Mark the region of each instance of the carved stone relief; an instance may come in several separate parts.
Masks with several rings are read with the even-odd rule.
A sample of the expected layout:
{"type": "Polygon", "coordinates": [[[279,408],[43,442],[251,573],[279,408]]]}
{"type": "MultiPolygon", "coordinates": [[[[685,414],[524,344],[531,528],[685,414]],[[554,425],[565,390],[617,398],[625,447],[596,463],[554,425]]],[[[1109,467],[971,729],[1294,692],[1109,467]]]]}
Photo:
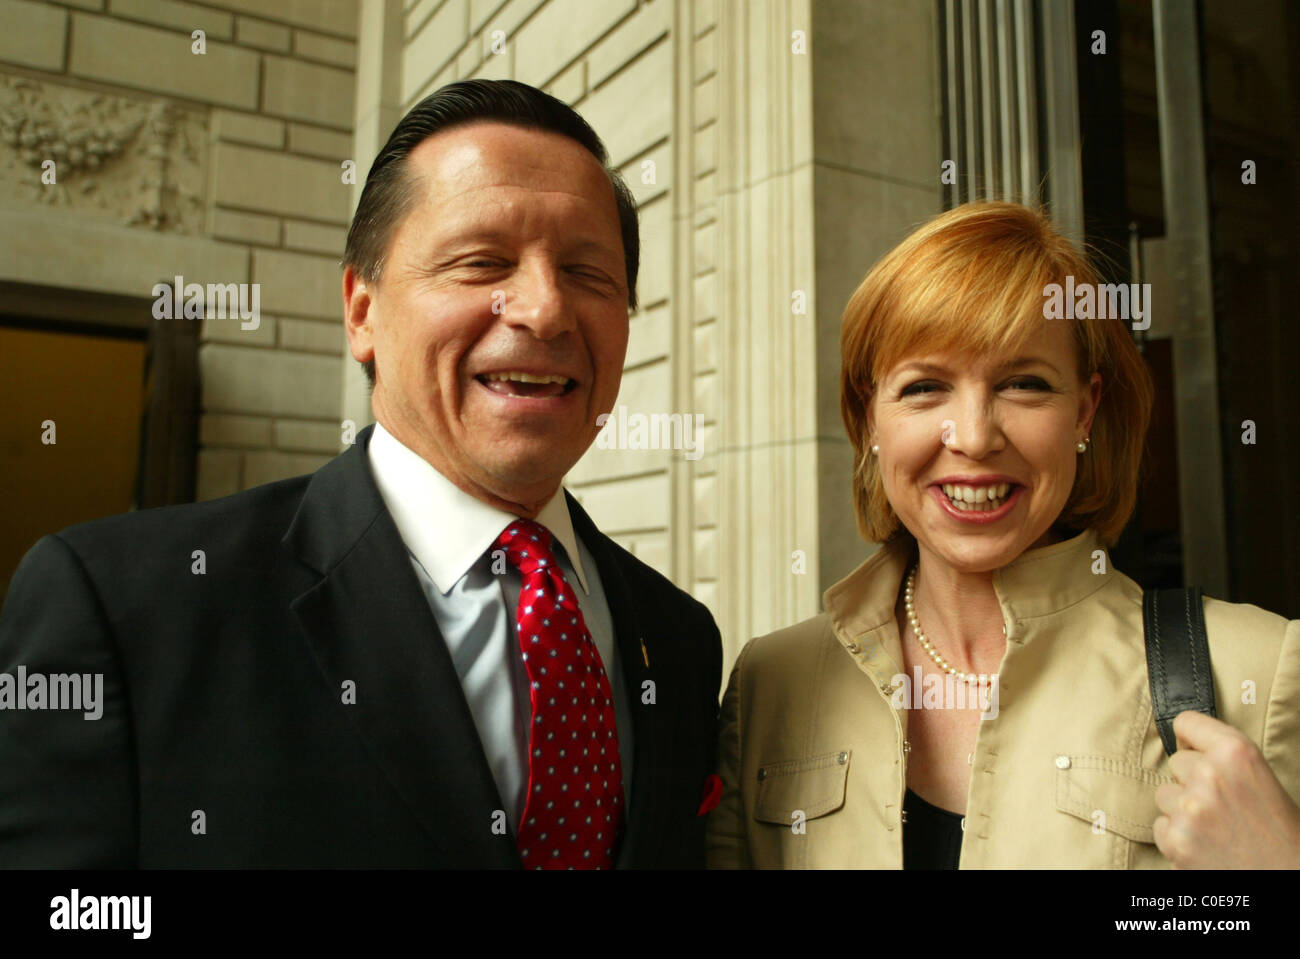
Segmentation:
{"type": "Polygon", "coordinates": [[[0,74],[0,205],[16,208],[48,205],[136,226],[186,234],[200,234],[203,228],[207,114],[159,99],[138,99],[39,81],[31,78],[0,74]]]}

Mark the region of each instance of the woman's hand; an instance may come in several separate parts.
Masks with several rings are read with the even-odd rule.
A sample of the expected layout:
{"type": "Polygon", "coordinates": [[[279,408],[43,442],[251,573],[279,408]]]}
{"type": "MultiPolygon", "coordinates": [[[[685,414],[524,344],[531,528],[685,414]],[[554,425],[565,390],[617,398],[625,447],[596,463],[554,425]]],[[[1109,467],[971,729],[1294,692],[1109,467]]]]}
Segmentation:
{"type": "Polygon", "coordinates": [[[1173,725],[1179,748],[1169,761],[1176,783],[1161,785],[1154,796],[1162,814],[1152,824],[1156,846],[1175,868],[1300,868],[1300,811],[1273,774],[1259,749],[1244,734],[1220,720],[1187,710],[1176,717],[1173,725]]]}

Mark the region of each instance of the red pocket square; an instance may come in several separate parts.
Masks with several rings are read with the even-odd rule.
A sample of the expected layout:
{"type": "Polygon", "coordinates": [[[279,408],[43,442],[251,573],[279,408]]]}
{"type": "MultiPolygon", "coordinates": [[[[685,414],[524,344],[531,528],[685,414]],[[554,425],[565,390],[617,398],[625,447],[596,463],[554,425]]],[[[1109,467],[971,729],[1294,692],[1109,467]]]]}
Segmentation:
{"type": "Polygon", "coordinates": [[[696,816],[704,816],[719,805],[723,790],[723,785],[720,776],[716,774],[711,774],[706,779],[704,785],[704,795],[696,816]]]}

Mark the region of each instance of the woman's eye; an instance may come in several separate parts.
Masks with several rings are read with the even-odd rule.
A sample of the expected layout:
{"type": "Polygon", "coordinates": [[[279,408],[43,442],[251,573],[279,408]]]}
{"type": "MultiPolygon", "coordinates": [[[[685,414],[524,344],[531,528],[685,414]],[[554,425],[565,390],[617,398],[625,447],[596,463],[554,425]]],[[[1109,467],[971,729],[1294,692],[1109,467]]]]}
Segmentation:
{"type": "Polygon", "coordinates": [[[1041,391],[1050,389],[1047,383],[1041,379],[1036,377],[1023,377],[1010,381],[1008,386],[1015,390],[1026,390],[1041,391]]]}
{"type": "Polygon", "coordinates": [[[925,381],[908,385],[900,392],[900,396],[919,395],[933,392],[939,388],[938,384],[931,382],[925,381]]]}

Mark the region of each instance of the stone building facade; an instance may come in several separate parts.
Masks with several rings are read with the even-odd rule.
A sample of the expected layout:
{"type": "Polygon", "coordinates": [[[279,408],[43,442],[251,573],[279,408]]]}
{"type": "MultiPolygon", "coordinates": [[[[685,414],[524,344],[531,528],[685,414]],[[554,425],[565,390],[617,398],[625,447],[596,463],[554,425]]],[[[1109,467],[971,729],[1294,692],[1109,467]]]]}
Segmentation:
{"type": "Polygon", "coordinates": [[[576,107],[602,137],[640,205],[643,245],[639,293],[617,412],[702,425],[671,449],[594,448],[572,471],[567,484],[604,530],[710,607],[722,628],[728,662],[749,637],[814,614],[824,589],[866,556],[850,507],[851,450],[838,415],[839,318],[845,300],[876,258],[942,205],[935,11],[929,3],[787,0],[252,0],[0,0],[0,121],[21,126],[0,143],[0,280],[146,299],[159,280],[260,284],[262,316],[255,330],[234,319],[203,321],[197,495],[202,500],[317,468],[341,448],[345,422],[360,427],[371,419],[364,378],[346,350],[341,324],[339,264],[347,223],[371,160],[404,110],[440,85],[464,77],[512,78],[538,86],[576,107]],[[58,184],[41,183],[41,163],[57,147],[58,184]]]}

